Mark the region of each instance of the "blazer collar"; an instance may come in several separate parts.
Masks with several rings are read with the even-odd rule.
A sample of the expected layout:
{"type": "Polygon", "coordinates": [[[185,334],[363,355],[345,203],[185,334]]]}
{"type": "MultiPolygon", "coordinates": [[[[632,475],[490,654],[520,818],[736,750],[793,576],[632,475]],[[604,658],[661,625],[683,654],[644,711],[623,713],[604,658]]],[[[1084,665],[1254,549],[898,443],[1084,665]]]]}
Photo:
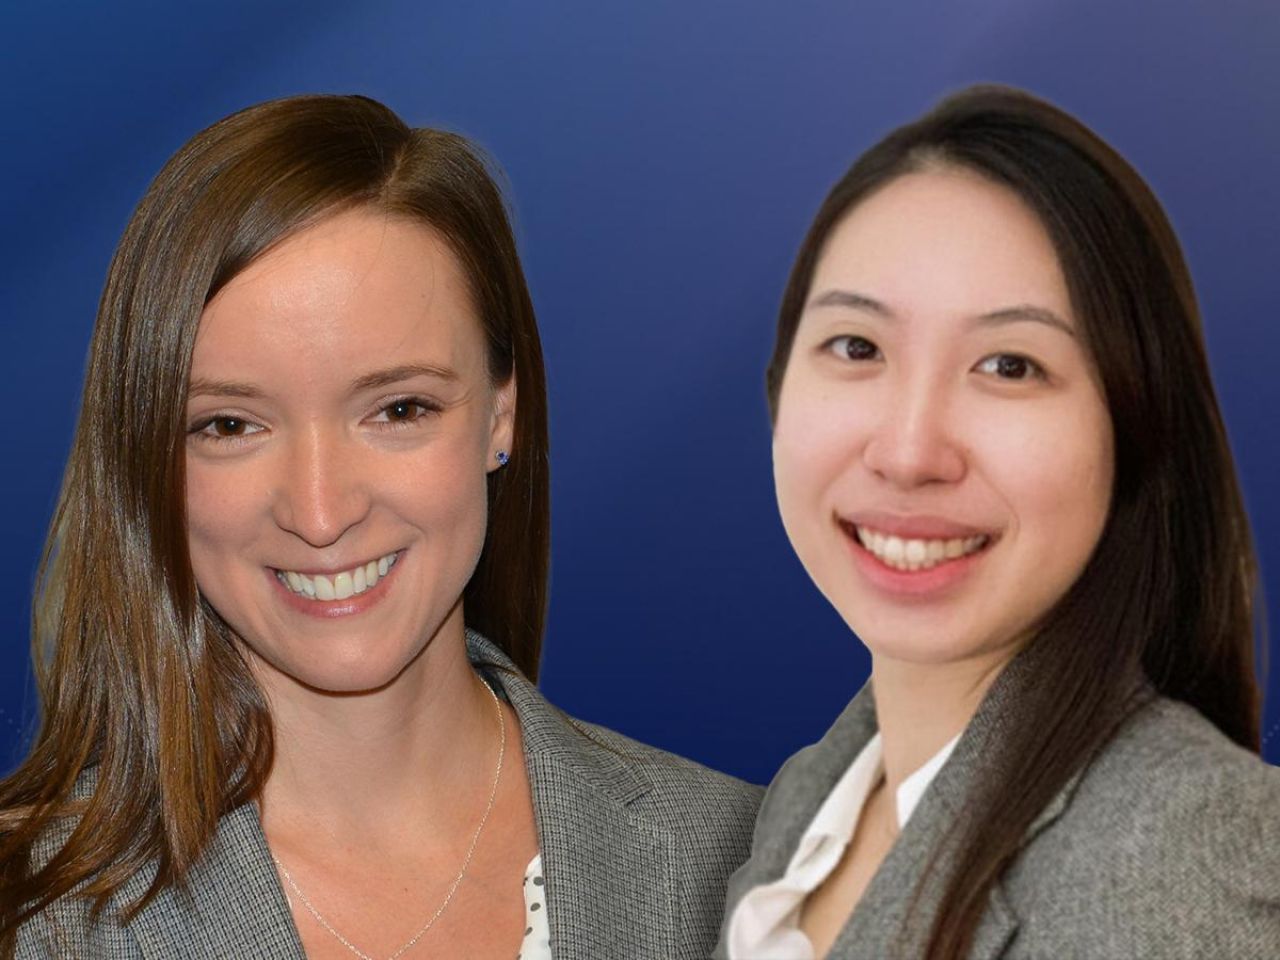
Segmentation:
{"type": "MultiPolygon", "coordinates": [[[[1033,649],[1019,655],[1001,672],[970,721],[946,764],[942,767],[871,882],[829,953],[832,958],[861,956],[888,951],[896,942],[918,883],[925,877],[936,849],[943,854],[926,880],[903,946],[908,957],[921,953],[943,890],[939,878],[945,876],[953,854],[945,845],[949,829],[956,823],[970,789],[984,767],[983,758],[1022,718],[1025,695],[1031,685],[1045,681],[1033,649]]],[[[734,881],[729,900],[733,904],[750,888],[782,877],[803,834],[832,788],[877,730],[873,689],[869,681],[850,703],[821,741],[796,755],[778,775],[757,828],[758,843],[751,862],[734,881]]],[[[1018,920],[997,882],[969,955],[976,960],[998,957],[1017,931],[1018,920]]],[[[1025,845],[1065,812],[1082,774],[1074,775],[1036,817],[1021,842],[1025,845]]]]}
{"type": "Polygon", "coordinates": [[[526,759],[533,757],[551,759],[572,769],[595,789],[621,805],[628,805],[653,789],[653,783],[641,775],[634,764],[612,747],[592,728],[569,717],[551,705],[534,685],[523,675],[510,658],[493,643],[474,631],[468,630],[466,636],[468,656],[472,664],[514,708],[520,721],[526,759]]]}
{"type": "Polygon", "coordinates": [[[558,960],[585,960],[614,955],[623,943],[630,957],[668,958],[678,954],[676,837],[634,805],[655,788],[614,736],[577,721],[558,711],[493,643],[468,630],[467,643],[470,660],[512,705],[519,717],[543,863],[553,952],[558,960]],[[656,914],[651,907],[661,896],[662,907],[656,914]],[[632,906],[638,903],[651,905],[642,911],[632,906]]]}

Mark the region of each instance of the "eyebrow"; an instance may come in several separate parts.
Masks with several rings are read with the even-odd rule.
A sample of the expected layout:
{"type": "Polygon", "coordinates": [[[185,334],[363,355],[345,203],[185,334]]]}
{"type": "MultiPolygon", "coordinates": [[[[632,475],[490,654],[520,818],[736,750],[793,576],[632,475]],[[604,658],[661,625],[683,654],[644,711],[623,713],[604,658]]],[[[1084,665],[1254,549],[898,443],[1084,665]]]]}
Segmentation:
{"type": "MultiPolygon", "coordinates": [[[[458,380],[458,374],[450,368],[424,363],[410,363],[372,372],[353,379],[350,390],[353,394],[383,387],[422,376],[453,382],[458,380]]],[[[188,390],[188,399],[200,396],[218,396],[248,399],[262,399],[265,395],[264,391],[254,384],[241,381],[209,378],[192,378],[188,390]]]]}
{"type": "Polygon", "coordinates": [[[996,326],[1019,322],[1033,322],[1043,324],[1058,330],[1075,339],[1077,334],[1071,325],[1051,311],[1044,308],[1022,304],[987,313],[975,318],[976,323],[983,326],[996,326]]]}
{"type": "Polygon", "coordinates": [[[839,289],[831,289],[814,298],[807,306],[816,307],[837,306],[855,309],[875,314],[888,319],[896,319],[894,313],[885,305],[867,296],[851,291],[839,289]]]}
{"type": "Polygon", "coordinates": [[[372,372],[357,378],[352,382],[352,393],[375,389],[418,377],[428,377],[453,382],[459,379],[458,374],[450,368],[426,363],[410,363],[372,372]]]}
{"type": "MultiPolygon", "coordinates": [[[[972,321],[977,326],[998,326],[1020,322],[1033,322],[1043,324],[1060,331],[1075,339],[1078,335],[1069,323],[1050,310],[1028,304],[1019,304],[975,316],[972,321]]],[[[886,305],[870,297],[849,290],[833,289],[824,292],[809,302],[809,307],[836,306],[859,310],[890,320],[898,320],[897,315],[886,305]]]]}
{"type": "Polygon", "coordinates": [[[246,382],[209,378],[193,378],[189,383],[187,395],[189,400],[199,396],[217,396],[234,397],[248,399],[261,399],[264,394],[259,388],[252,384],[246,382]]]}

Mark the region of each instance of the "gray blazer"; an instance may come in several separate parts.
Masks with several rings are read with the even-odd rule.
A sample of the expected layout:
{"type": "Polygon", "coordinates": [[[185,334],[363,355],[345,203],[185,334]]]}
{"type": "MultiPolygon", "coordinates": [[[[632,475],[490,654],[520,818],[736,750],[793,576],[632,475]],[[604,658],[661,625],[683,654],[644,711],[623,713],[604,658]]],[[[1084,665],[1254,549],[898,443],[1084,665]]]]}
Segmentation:
{"type": "MultiPolygon", "coordinates": [[[[548,918],[555,960],[637,958],[701,960],[709,955],[721,917],[726,879],[746,858],[761,789],[596,726],[577,722],[553,708],[495,645],[470,632],[466,641],[471,662],[516,710],[521,726],[545,876],[548,918]]],[[[18,960],[85,958],[120,960],[230,960],[302,960],[304,955],[253,806],[248,804],[223,817],[212,845],[192,874],[186,891],[165,890],[126,927],[109,917],[92,921],[84,901],[65,897],[18,931],[18,960]]],[[[148,877],[139,876],[113,900],[111,914],[146,890],[148,877]]]]}
{"type": "MultiPolygon", "coordinates": [[[[1178,702],[1154,696],[1047,806],[1027,831],[1021,851],[992,893],[970,954],[974,959],[1203,958],[1210,960],[1280,959],[1280,771],[1232,743],[1196,710],[1178,702]]],[[[894,944],[911,898],[934,849],[959,812],[968,787],[982,773],[984,745],[1000,740],[1002,728],[1019,722],[1019,687],[1029,679],[1026,658],[1017,658],[996,681],[949,758],[935,778],[832,946],[830,958],[920,957],[935,914],[942,888],[926,885],[899,955],[894,944]]],[[[760,812],[750,861],[731,878],[726,919],[749,889],[782,877],[803,833],[827,795],[877,729],[870,684],[857,695],[822,740],[790,758],[770,786],[760,812]]],[[[715,956],[727,956],[723,938],[715,956]]]]}

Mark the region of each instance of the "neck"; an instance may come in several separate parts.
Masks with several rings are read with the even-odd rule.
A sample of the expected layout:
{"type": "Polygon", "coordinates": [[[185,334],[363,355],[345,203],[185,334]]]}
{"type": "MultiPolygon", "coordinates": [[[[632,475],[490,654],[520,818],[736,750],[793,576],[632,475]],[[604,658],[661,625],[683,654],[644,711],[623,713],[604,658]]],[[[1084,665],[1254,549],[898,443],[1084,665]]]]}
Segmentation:
{"type": "Polygon", "coordinates": [[[331,694],[311,689],[280,675],[260,676],[275,721],[276,756],[262,795],[263,826],[290,832],[297,830],[353,838],[363,835],[371,842],[395,842],[394,826],[447,824],[458,815],[472,815],[476,796],[487,791],[497,759],[498,723],[494,702],[467,660],[460,605],[427,647],[394,681],[377,690],[355,694],[331,694]]]}
{"type": "Polygon", "coordinates": [[[872,652],[872,678],[878,727],[881,735],[886,788],[893,797],[898,787],[963,730],[976,711],[988,689],[1013,655],[1008,650],[956,662],[923,664],[898,660],[872,652]]]}

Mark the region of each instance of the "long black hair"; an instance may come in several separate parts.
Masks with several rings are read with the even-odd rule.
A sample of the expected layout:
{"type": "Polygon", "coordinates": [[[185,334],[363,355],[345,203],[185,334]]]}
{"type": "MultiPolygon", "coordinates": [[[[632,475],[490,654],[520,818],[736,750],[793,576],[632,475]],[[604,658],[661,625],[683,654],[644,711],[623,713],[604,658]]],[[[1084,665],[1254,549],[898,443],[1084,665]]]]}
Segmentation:
{"type": "Polygon", "coordinates": [[[775,417],[783,376],[817,262],[832,230],[861,200],[903,174],[935,168],[970,170],[1012,191],[1036,214],[1052,239],[1105,396],[1114,434],[1115,476],[1109,515],[1097,547],[1079,578],[1043,621],[1033,641],[1038,668],[1055,678],[1029,693],[1024,722],[1003,741],[953,838],[955,855],[925,953],[932,960],[965,956],[994,884],[1011,861],[1035,816],[1143,701],[1134,692],[1146,687],[1194,706],[1237,744],[1259,752],[1260,695],[1255,669],[1257,571],[1250,530],[1210,375],[1192,283],[1173,229],[1153,193],[1127,161],[1079,121],[1038,97],[1007,87],[977,86],[948,97],[924,117],[894,131],[862,155],[830,192],[803,242],[785,292],[766,380],[771,412],[775,417]]]}

